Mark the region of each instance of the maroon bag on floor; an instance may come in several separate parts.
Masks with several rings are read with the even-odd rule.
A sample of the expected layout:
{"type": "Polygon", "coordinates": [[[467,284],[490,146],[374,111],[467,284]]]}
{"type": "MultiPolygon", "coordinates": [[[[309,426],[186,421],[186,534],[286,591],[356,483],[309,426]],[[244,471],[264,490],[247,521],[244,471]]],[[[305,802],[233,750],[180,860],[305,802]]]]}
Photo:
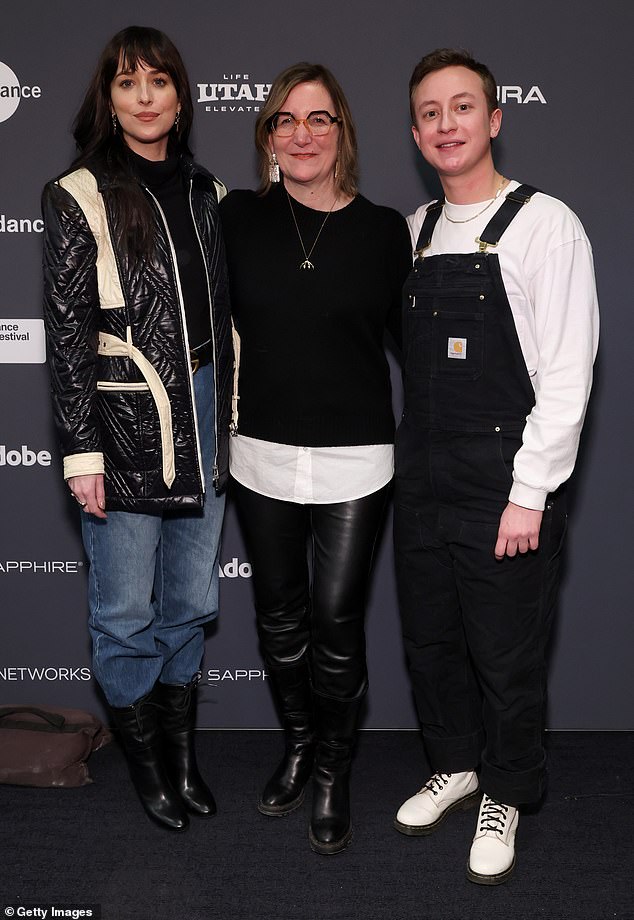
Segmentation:
{"type": "Polygon", "coordinates": [[[74,709],[26,706],[0,706],[0,783],[40,787],[78,787],[92,782],[86,762],[91,753],[108,743],[112,736],[97,717],[85,711],[74,709]]]}

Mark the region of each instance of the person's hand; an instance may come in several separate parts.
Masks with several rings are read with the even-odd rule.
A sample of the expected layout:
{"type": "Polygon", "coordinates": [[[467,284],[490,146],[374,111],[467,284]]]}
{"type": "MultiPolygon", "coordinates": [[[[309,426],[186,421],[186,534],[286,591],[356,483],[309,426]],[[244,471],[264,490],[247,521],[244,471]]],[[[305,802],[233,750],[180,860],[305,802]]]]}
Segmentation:
{"type": "Polygon", "coordinates": [[[103,474],[93,474],[68,478],[67,482],[72,494],[85,512],[93,514],[99,518],[105,519],[107,516],[105,512],[105,497],[104,478],[103,474]]]}
{"type": "Polygon", "coordinates": [[[501,560],[505,556],[514,557],[518,553],[525,553],[531,550],[537,550],[539,543],[539,534],[543,512],[525,508],[509,502],[501,516],[497,540],[494,551],[496,559],[501,560]]]}

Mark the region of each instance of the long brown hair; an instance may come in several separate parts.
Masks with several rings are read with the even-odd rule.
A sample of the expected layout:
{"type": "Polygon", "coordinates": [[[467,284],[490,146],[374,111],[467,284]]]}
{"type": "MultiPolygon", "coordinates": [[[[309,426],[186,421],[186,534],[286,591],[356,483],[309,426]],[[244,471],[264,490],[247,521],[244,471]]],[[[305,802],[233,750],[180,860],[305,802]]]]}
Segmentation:
{"type": "Polygon", "coordinates": [[[193,105],[187,73],[179,52],[171,41],[163,32],[149,27],[131,26],[114,35],[104,48],[74,123],[73,133],[79,153],[72,166],[77,168],[96,160],[102,160],[113,182],[103,194],[114,202],[121,217],[118,243],[132,256],[149,252],[153,223],[153,213],[145,195],[134,178],[126,146],[120,131],[114,132],[111,117],[111,85],[121,65],[127,71],[133,71],[140,63],[168,74],[173,82],[181,105],[178,125],[172,128],[168,141],[168,151],[190,155],[189,140],[193,117],[193,105]]]}
{"type": "Polygon", "coordinates": [[[304,83],[320,83],[332,98],[335,108],[332,114],[340,117],[338,145],[337,168],[335,183],[336,190],[346,196],[354,197],[358,190],[358,159],[356,133],[350,109],[342,88],[331,72],[323,65],[301,62],[287,68],[275,78],[266,101],[257,118],[255,129],[255,143],[258,154],[261,183],[259,190],[260,194],[268,192],[271,186],[269,175],[270,149],[268,141],[271,130],[271,119],[282,107],[289,93],[297,86],[304,83]]]}

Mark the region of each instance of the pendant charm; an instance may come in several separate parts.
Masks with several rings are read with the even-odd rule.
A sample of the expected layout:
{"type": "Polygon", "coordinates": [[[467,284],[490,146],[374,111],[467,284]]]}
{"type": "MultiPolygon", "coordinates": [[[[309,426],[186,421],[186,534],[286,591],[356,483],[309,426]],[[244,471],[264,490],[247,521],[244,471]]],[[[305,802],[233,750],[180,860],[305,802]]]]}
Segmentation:
{"type": "Polygon", "coordinates": [[[323,220],[311,247],[309,251],[307,252],[297,221],[291,198],[287,190],[286,194],[295,227],[305,259],[299,266],[301,270],[314,270],[315,266],[309,259],[312,254],[328,219],[337,202],[337,196],[336,196],[330,209],[326,214],[323,220]]]}

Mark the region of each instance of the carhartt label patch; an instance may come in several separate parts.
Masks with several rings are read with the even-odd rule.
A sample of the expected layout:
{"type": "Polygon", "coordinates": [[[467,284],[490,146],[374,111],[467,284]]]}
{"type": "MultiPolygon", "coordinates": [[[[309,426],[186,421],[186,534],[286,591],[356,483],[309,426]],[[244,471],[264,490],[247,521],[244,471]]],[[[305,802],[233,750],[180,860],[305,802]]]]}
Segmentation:
{"type": "Polygon", "coordinates": [[[467,338],[460,338],[448,337],[448,357],[458,359],[466,359],[467,347],[467,338]]]}

